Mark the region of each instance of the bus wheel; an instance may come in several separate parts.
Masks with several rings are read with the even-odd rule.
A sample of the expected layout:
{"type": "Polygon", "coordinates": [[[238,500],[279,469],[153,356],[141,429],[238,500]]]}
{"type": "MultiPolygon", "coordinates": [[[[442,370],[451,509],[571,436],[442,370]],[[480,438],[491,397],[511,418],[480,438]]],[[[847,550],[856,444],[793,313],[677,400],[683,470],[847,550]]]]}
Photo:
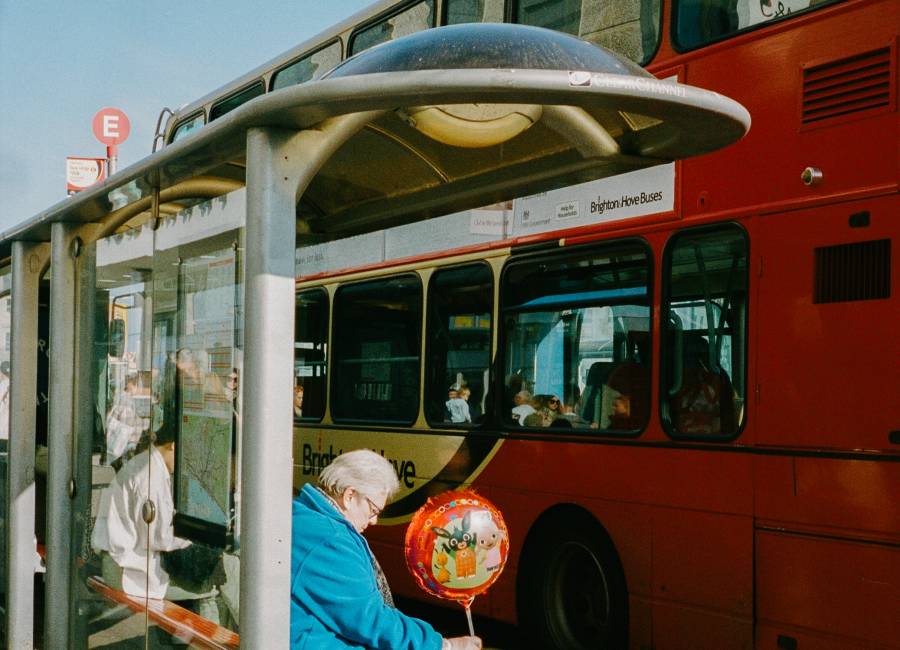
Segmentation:
{"type": "Polygon", "coordinates": [[[615,650],[627,647],[628,623],[628,599],[624,573],[617,553],[605,529],[589,514],[579,509],[566,508],[548,513],[539,520],[527,540],[520,559],[517,592],[518,620],[527,638],[533,640],[535,647],[563,650],[615,650]]]}

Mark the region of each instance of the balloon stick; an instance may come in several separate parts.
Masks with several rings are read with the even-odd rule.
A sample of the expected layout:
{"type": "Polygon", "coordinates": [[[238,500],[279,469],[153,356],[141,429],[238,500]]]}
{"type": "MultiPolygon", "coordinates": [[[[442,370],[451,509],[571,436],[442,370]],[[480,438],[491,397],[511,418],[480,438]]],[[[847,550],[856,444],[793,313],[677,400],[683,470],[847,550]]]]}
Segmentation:
{"type": "Polygon", "coordinates": [[[467,603],[464,607],[467,619],[469,631],[469,636],[474,636],[474,630],[472,616],[470,607],[467,603]]]}

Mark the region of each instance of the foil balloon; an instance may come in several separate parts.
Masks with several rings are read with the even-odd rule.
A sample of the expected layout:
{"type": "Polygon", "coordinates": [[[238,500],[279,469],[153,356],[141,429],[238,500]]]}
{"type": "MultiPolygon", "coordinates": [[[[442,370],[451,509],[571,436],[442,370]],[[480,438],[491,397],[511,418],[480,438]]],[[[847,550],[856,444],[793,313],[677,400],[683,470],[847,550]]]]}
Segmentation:
{"type": "Polygon", "coordinates": [[[459,490],[446,492],[431,498],[414,515],[407,529],[405,540],[405,555],[408,568],[422,589],[440,598],[458,601],[468,610],[474,597],[483,593],[497,580],[507,560],[509,545],[507,529],[501,514],[493,504],[471,490],[459,490]]]}

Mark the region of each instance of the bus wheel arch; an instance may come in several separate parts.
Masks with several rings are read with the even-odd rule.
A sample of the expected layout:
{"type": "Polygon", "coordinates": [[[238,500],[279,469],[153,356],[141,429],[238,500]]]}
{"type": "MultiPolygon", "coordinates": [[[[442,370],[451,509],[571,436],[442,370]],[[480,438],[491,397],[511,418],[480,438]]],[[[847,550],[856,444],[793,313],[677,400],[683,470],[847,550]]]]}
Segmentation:
{"type": "Polygon", "coordinates": [[[535,521],[525,540],[519,560],[516,590],[517,614],[520,627],[538,648],[585,648],[618,649],[627,647],[629,618],[627,585],[621,560],[609,533],[599,520],[587,510],[574,504],[561,504],[546,511],[535,521]]]}

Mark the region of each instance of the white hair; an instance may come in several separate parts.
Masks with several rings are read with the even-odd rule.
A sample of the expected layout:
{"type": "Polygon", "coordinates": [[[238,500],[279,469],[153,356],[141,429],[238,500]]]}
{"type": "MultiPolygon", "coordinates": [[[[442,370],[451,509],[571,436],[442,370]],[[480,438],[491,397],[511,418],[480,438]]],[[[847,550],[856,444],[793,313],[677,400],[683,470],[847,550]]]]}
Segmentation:
{"type": "Polygon", "coordinates": [[[387,493],[388,500],[400,487],[394,466],[382,456],[368,449],[360,449],[341,454],[332,461],[321,473],[318,480],[320,487],[333,496],[338,497],[349,488],[353,488],[364,495],[372,497],[381,493],[387,493]]]}

